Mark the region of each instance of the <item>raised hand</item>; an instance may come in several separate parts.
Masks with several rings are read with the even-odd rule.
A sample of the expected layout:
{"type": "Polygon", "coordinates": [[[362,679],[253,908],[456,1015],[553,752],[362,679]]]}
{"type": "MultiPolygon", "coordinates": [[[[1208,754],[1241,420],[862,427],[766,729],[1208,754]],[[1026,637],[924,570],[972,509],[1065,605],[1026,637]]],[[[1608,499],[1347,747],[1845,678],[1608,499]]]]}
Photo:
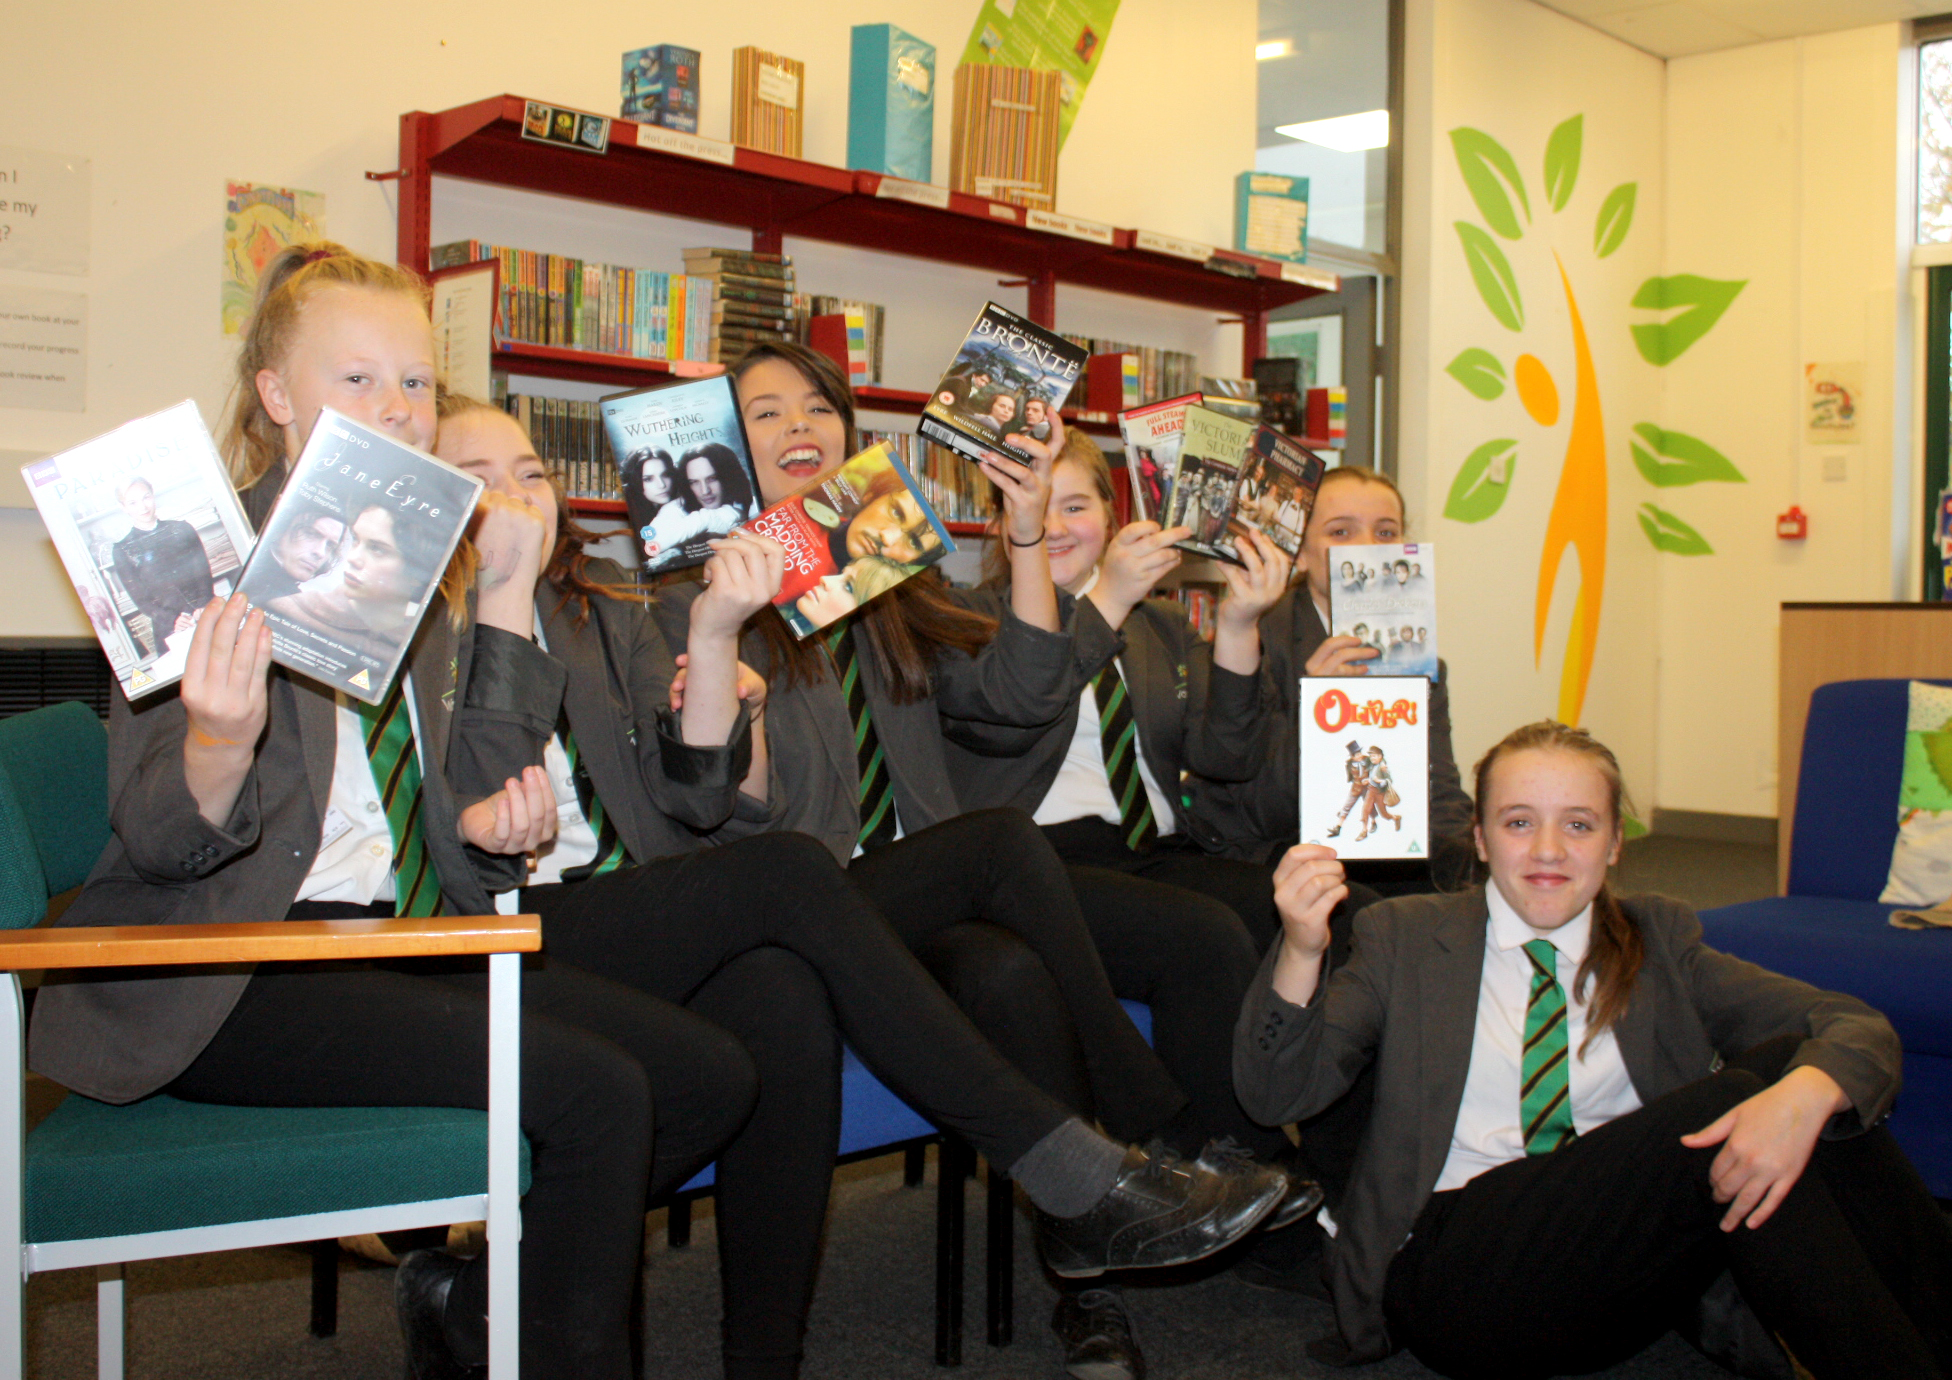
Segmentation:
{"type": "Polygon", "coordinates": [[[1312,997],[1319,983],[1321,959],[1330,942],[1329,916],[1349,893],[1343,867],[1332,848],[1323,845],[1302,844],[1289,849],[1275,871],[1275,904],[1283,926],[1282,951],[1276,963],[1274,989],[1286,1000],[1305,1005],[1312,997]]]}
{"type": "Polygon", "coordinates": [[[1221,564],[1221,571],[1229,592],[1221,601],[1215,614],[1219,622],[1243,627],[1257,623],[1260,617],[1278,601],[1285,589],[1292,569],[1292,560],[1261,532],[1249,531],[1235,541],[1235,550],[1242,563],[1239,567],[1221,564]]]}
{"type": "Polygon", "coordinates": [[[990,451],[978,462],[983,471],[998,488],[1004,503],[1003,531],[1021,550],[1037,540],[1044,529],[1053,469],[1064,444],[1064,428],[1060,417],[1054,411],[1050,413],[1050,438],[1044,442],[1016,433],[1005,437],[1005,442],[1031,456],[1029,463],[990,451]]]}
{"type": "Polygon", "coordinates": [[[558,822],[556,798],[542,766],[529,766],[519,778],[508,778],[503,790],[463,810],[456,824],[462,840],[489,853],[509,855],[530,853],[555,836],[558,822]]]}
{"type": "Polygon", "coordinates": [[[1172,545],[1191,536],[1191,529],[1183,526],[1162,529],[1156,522],[1144,520],[1129,524],[1114,535],[1101,560],[1098,579],[1089,596],[1112,627],[1119,627],[1132,609],[1147,597],[1160,579],[1180,564],[1183,556],[1172,545]]]}
{"type": "Polygon", "coordinates": [[[483,622],[528,637],[533,630],[535,588],[548,553],[544,551],[549,532],[546,515],[529,500],[488,488],[482,493],[469,534],[480,560],[476,578],[478,618],[483,622]]]}
{"type": "Polygon", "coordinates": [[[268,712],[267,685],[272,639],[261,610],[252,609],[241,592],[227,599],[215,598],[202,611],[187,656],[179,693],[186,715],[184,758],[186,783],[205,820],[220,825],[228,818],[253,761],[257,742],[264,730],[268,712]]]}
{"type": "Polygon", "coordinates": [[[773,540],[747,532],[709,542],[714,553],[704,567],[705,590],[691,606],[690,635],[694,643],[701,636],[735,639],[747,618],[770,603],[781,587],[784,571],[784,550],[773,540]]]}

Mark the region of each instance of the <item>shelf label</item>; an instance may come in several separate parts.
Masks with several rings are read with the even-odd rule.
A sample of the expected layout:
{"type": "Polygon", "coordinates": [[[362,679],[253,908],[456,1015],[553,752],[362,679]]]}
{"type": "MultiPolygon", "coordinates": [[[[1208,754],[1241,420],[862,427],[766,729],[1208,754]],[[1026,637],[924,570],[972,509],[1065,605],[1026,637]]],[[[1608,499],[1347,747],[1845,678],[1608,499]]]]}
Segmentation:
{"type": "Polygon", "coordinates": [[[1140,230],[1136,232],[1135,247],[1143,250],[1203,263],[1211,259],[1216,252],[1214,247],[1200,243],[1150,231],[1140,230]]]}
{"type": "Polygon", "coordinates": [[[946,187],[883,175],[880,179],[875,194],[877,198],[895,199],[946,210],[950,204],[950,192],[946,187]]]}
{"type": "Polygon", "coordinates": [[[1031,209],[1026,212],[1025,223],[1028,227],[1082,240],[1109,245],[1114,241],[1113,226],[1052,212],[1031,209]]]}
{"type": "Polygon", "coordinates": [[[734,144],[649,124],[637,124],[630,127],[636,129],[636,147],[657,150],[678,155],[732,166],[735,160],[734,144]]]}
{"type": "Polygon", "coordinates": [[[1019,220],[1017,209],[1011,205],[993,201],[989,201],[989,213],[994,217],[1008,220],[1017,224],[1019,220]]]}
{"type": "Polygon", "coordinates": [[[1321,269],[1312,268],[1306,265],[1285,262],[1280,265],[1280,276],[1285,281],[1321,288],[1330,292],[1339,291],[1339,276],[1321,269]]]}

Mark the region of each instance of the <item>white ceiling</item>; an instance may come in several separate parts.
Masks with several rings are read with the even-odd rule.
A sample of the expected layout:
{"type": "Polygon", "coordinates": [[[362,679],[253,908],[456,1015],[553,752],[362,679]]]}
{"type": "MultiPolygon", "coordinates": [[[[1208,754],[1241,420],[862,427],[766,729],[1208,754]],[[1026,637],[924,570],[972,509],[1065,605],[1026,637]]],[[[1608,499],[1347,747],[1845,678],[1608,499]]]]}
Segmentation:
{"type": "Polygon", "coordinates": [[[1539,0],[1544,4],[1659,57],[1672,58],[1778,39],[1831,32],[1939,14],[1952,8],[1952,0],[1539,0]]]}

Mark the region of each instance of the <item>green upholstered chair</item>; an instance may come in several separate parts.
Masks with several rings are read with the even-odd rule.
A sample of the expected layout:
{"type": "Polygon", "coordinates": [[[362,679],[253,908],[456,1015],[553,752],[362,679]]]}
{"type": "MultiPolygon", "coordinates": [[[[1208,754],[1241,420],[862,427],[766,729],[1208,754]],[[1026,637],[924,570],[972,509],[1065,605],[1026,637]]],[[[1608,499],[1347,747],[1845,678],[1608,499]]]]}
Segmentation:
{"type": "Polygon", "coordinates": [[[304,922],[240,916],[238,924],[109,928],[32,928],[46,916],[49,898],[82,883],[108,838],[105,732],[88,707],[71,702],[0,721],[0,1029],[0,1252],[17,1253],[20,1277],[0,1292],[0,1380],[23,1375],[23,1281],[39,1271],[92,1266],[98,1270],[98,1373],[107,1380],[122,1376],[124,1262],[485,1219],[497,1253],[490,1283],[490,1367],[497,1380],[516,1376],[519,1204],[527,1154],[518,1127],[520,953],[540,949],[540,923],[534,915],[304,922]],[[388,958],[433,954],[490,954],[490,1109],[412,1108],[265,1109],[198,1104],[157,1095],[124,1107],[71,1095],[24,1137],[22,971],[143,965],[388,958]]]}

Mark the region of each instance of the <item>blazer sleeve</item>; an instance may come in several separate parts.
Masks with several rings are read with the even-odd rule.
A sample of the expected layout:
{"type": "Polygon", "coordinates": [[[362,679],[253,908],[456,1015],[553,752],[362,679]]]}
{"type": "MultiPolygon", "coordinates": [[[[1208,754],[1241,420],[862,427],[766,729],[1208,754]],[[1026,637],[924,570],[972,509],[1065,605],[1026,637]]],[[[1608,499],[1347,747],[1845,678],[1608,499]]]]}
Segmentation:
{"type": "Polygon", "coordinates": [[[1178,665],[1185,665],[1188,695],[1181,762],[1186,769],[1215,781],[1242,782],[1255,778],[1265,764],[1278,703],[1265,655],[1255,674],[1242,675],[1214,665],[1211,645],[1199,636],[1179,605],[1149,600],[1134,615],[1147,617],[1160,629],[1163,641],[1178,665]]]}
{"type": "Polygon", "coordinates": [[[126,851],[131,866],[145,881],[179,886],[207,875],[255,847],[261,822],[258,765],[251,765],[228,818],[220,826],[204,819],[186,781],[183,756],[188,716],[175,695],[133,710],[120,694],[112,696],[109,763],[111,827],[126,851]]]}
{"type": "MultiPolygon", "coordinates": [[[[748,714],[736,715],[725,743],[697,745],[685,742],[680,718],[669,709],[670,686],[676,670],[673,649],[685,643],[669,641],[658,622],[638,608],[620,604],[627,641],[628,678],[635,722],[632,735],[637,746],[639,776],[655,807],[665,815],[693,829],[710,830],[734,815],[740,782],[751,768],[751,722],[748,714]]],[[[605,655],[613,655],[613,637],[605,629],[605,655]]]]}
{"type": "Polygon", "coordinates": [[[953,651],[938,657],[934,670],[934,697],[943,720],[1008,729],[1042,728],[1063,713],[1078,692],[1072,634],[1066,629],[1051,633],[1031,626],[1017,616],[1006,599],[989,590],[951,592],[957,604],[998,619],[996,635],[974,657],[953,651]]]}
{"type": "Polygon", "coordinates": [[[1347,966],[1331,973],[1325,953],[1324,972],[1314,998],[1306,1007],[1289,1002],[1273,990],[1273,973],[1281,942],[1271,945],[1245,997],[1235,1033],[1233,1067],[1236,1094],[1244,1110],[1261,1125],[1281,1125],[1315,1116],[1343,1095],[1374,1057],[1382,1037],[1393,951],[1393,930],[1363,914],[1356,916],[1353,956],[1347,966]]]}
{"type": "Polygon", "coordinates": [[[1853,1109],[1834,1118],[1824,1132],[1826,1139],[1860,1133],[1888,1115],[1901,1085],[1902,1048],[1895,1030],[1881,1014],[1854,997],[1821,989],[1710,948],[1704,943],[1700,923],[1690,909],[1669,903],[1676,913],[1669,918],[1676,948],[1676,962],[1716,1051],[1729,1057],[1786,1032],[1805,1036],[1788,1067],[1814,1066],[1834,1078],[1850,1099],[1853,1109]]]}

